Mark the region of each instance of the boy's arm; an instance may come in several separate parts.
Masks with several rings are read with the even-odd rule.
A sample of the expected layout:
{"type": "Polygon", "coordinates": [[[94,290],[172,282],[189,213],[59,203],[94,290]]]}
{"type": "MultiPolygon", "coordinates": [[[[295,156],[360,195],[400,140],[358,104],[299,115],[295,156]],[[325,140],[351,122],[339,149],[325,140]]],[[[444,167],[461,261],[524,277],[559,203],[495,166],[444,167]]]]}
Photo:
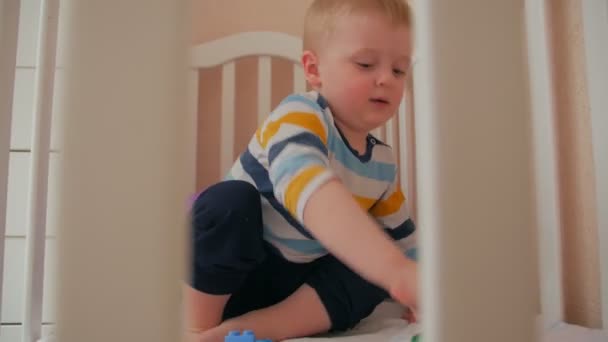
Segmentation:
{"type": "Polygon", "coordinates": [[[363,211],[351,194],[335,176],[329,165],[328,154],[330,139],[331,123],[327,113],[311,104],[307,99],[295,98],[277,108],[257,134],[259,145],[268,156],[268,176],[277,200],[300,222],[308,229],[310,234],[340,260],[369,281],[385,289],[398,300],[404,304],[415,308],[416,288],[417,276],[415,263],[407,259],[370,215],[363,211]]]}
{"type": "Polygon", "coordinates": [[[417,310],[417,273],[416,264],[405,257],[403,253],[393,241],[383,232],[374,219],[361,209],[347,189],[337,180],[330,180],[318,188],[310,197],[304,210],[304,222],[318,240],[338,258],[367,280],[385,289],[402,304],[417,310]]]}
{"type": "Polygon", "coordinates": [[[390,237],[396,242],[399,247],[410,259],[417,260],[417,234],[415,224],[411,218],[405,198],[400,185],[397,181],[395,175],[395,179],[381,198],[369,211],[372,216],[386,229],[390,237]]]}

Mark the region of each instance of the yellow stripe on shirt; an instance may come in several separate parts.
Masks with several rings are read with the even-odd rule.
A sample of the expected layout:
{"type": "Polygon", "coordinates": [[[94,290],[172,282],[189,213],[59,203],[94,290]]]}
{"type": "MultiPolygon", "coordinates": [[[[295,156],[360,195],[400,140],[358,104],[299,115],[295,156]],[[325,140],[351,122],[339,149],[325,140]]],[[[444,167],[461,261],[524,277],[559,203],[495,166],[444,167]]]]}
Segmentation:
{"type": "Polygon", "coordinates": [[[325,171],[325,168],[317,165],[311,166],[305,169],[292,179],[290,183],[287,186],[285,193],[285,201],[284,199],[285,206],[288,210],[294,217],[298,217],[297,213],[297,209],[298,201],[302,192],[310,182],[312,180],[321,173],[325,171]]]}
{"type": "Polygon", "coordinates": [[[260,127],[256,130],[255,135],[256,139],[259,144],[262,145],[261,135],[262,127],[260,127]]]}
{"type": "Polygon", "coordinates": [[[301,112],[291,112],[281,117],[275,121],[267,123],[262,135],[261,140],[258,139],[264,149],[270,140],[279,130],[282,124],[292,124],[303,128],[317,135],[322,141],[324,145],[327,145],[327,134],[325,128],[317,114],[301,112]]]}
{"type": "Polygon", "coordinates": [[[359,205],[363,210],[367,212],[377,201],[378,200],[374,199],[353,195],[354,198],[359,205]]]}
{"type": "Polygon", "coordinates": [[[401,190],[397,190],[386,199],[381,201],[375,206],[371,209],[370,213],[375,217],[381,217],[390,215],[398,212],[401,207],[405,201],[405,198],[401,190]]]}

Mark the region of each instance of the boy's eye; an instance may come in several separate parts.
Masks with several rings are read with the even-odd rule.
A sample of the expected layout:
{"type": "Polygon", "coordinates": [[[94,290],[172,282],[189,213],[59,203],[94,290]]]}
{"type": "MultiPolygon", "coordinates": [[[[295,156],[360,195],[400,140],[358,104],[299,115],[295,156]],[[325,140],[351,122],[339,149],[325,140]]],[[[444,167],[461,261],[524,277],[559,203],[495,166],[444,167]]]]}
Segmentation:
{"type": "Polygon", "coordinates": [[[393,69],[394,74],[400,76],[405,74],[405,71],[398,69],[393,69]]]}
{"type": "Polygon", "coordinates": [[[372,65],[369,63],[357,63],[357,65],[365,69],[370,68],[372,65]]]}

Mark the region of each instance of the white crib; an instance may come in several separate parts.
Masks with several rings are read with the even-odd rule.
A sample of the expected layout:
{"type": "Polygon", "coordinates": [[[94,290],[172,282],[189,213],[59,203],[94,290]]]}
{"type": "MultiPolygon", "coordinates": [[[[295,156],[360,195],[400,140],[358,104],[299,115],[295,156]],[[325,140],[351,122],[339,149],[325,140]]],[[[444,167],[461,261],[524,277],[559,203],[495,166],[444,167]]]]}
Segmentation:
{"type": "MultiPolygon", "coordinates": [[[[540,1],[529,5],[528,12],[529,61],[532,69],[531,80],[534,111],[534,152],[536,176],[539,238],[539,274],[542,314],[538,322],[543,341],[608,341],[608,336],[592,330],[563,324],[562,273],[557,187],[556,153],[553,128],[550,67],[548,63],[548,49],[544,7],[540,1]]],[[[233,162],[234,117],[235,61],[240,58],[254,56],[258,58],[258,123],[269,113],[271,80],[270,57],[285,58],[294,63],[294,91],[304,90],[302,71],[299,62],[302,41],[297,37],[275,32],[247,32],[230,36],[193,47],[191,64],[194,68],[192,79],[198,82],[198,69],[222,66],[222,94],[221,102],[222,114],[221,137],[222,175],[233,162]]],[[[408,184],[413,184],[413,178],[407,176],[411,173],[415,146],[406,126],[406,122],[414,122],[407,112],[404,98],[396,118],[374,133],[396,148],[402,161],[401,166],[404,190],[411,193],[408,184]]],[[[395,321],[396,309],[387,304],[383,306],[357,330],[342,337],[345,341],[368,341],[403,337],[415,334],[417,330],[405,326],[403,322],[395,321]]]]}
{"type": "MultiPolygon", "coordinates": [[[[82,2],[70,2],[70,43],[67,52],[73,59],[73,73],[68,79],[64,146],[66,155],[62,175],[64,193],[59,197],[61,232],[58,323],[59,336],[66,341],[168,341],[177,338],[180,317],[166,314],[179,312],[179,285],[174,280],[181,276],[183,234],[166,228],[184,224],[175,214],[182,211],[188,192],[193,191],[199,69],[222,65],[221,160],[217,166],[222,174],[233,162],[235,114],[235,58],[258,55],[258,123],[270,112],[271,58],[276,57],[293,61],[293,91],[305,90],[305,82],[299,62],[300,39],[277,32],[248,32],[193,47],[190,54],[188,109],[179,66],[184,55],[180,52],[184,3],[170,1],[158,3],[143,14],[139,9],[150,2],[142,1],[121,5],[121,15],[111,3],[94,8],[82,2]],[[153,40],[141,42],[137,37],[115,38],[132,27],[133,18],[126,13],[140,13],[139,19],[153,40]],[[111,110],[87,106],[78,99],[96,100],[103,92],[111,110]],[[121,59],[97,60],[109,45],[121,53],[121,59]],[[112,28],[95,18],[114,16],[112,28]],[[90,61],[99,61],[98,70],[88,73],[90,61]],[[107,208],[101,216],[90,209],[94,206],[107,208]],[[126,84],[115,84],[119,75],[126,84]],[[82,250],[81,243],[95,242],[82,250]],[[147,207],[132,205],[143,200],[147,207]],[[154,218],[141,218],[152,212],[154,218]]],[[[475,54],[481,52],[480,47],[467,45],[473,51],[447,56],[439,54],[438,43],[451,38],[466,46],[468,40],[450,35],[450,24],[459,17],[480,18],[464,5],[486,7],[485,17],[498,20],[509,13],[517,18],[518,6],[508,3],[483,4],[470,0],[459,9],[431,1],[419,4],[419,56],[414,78],[417,114],[415,138],[412,134],[414,121],[404,101],[396,118],[375,134],[397,148],[401,165],[400,178],[417,211],[423,239],[423,265],[424,301],[429,309],[424,324],[425,340],[457,341],[468,332],[470,341],[508,331],[493,341],[505,341],[517,336],[528,342],[532,325],[501,311],[492,316],[492,305],[507,306],[510,313],[525,313],[534,297],[531,285],[513,288],[501,283],[491,289],[506,295],[488,302],[483,279],[473,280],[481,269],[497,277],[497,266],[521,277],[522,283],[531,284],[529,272],[515,270],[524,257],[507,260],[490,250],[485,252],[445,228],[446,218],[464,219],[468,210],[455,196],[454,184],[470,180],[470,172],[479,172],[481,181],[499,180],[494,173],[466,165],[448,173],[441,165],[455,166],[447,136],[475,135],[476,130],[485,130],[496,135],[479,137],[485,144],[516,155],[529,146],[524,141],[509,147],[501,145],[501,132],[493,123],[480,120],[475,127],[462,127],[439,112],[452,102],[453,83],[436,68],[449,57],[458,59],[473,77],[484,77],[476,68],[486,64],[505,69],[508,58],[494,54],[495,60],[481,62],[475,54]],[[484,256],[495,263],[490,267],[481,263],[476,268],[456,265],[449,259],[471,257],[455,249],[468,246],[477,258],[484,256]],[[459,295],[479,292],[469,308],[457,307],[459,295]],[[447,8],[454,18],[441,17],[447,8]],[[452,206],[463,211],[458,215],[450,211],[452,206]],[[452,276],[451,270],[458,270],[463,276],[452,276]],[[468,276],[467,289],[460,288],[468,276]]],[[[541,304],[543,341],[608,341],[604,333],[563,323],[562,274],[556,177],[554,133],[551,128],[552,96],[543,0],[527,0],[526,7],[533,122],[533,149],[536,197],[541,304]]],[[[45,226],[40,212],[45,210],[49,143],[52,76],[58,2],[43,0],[47,21],[43,21],[38,86],[37,126],[33,149],[37,161],[32,173],[32,219],[29,235],[24,328],[24,342],[33,342],[40,338],[45,226]]],[[[602,176],[608,168],[605,152],[607,123],[608,100],[600,91],[607,87],[608,42],[589,38],[587,45],[598,204],[604,330],[608,328],[608,183],[602,176]]],[[[9,0],[0,5],[0,59],[0,147],[0,235],[4,237],[10,125],[12,90],[19,0],[9,0]]],[[[395,308],[385,305],[357,331],[335,339],[353,342],[404,338],[418,329],[395,319],[395,308]]],[[[585,1],[585,37],[608,35],[608,3],[604,0],[585,1]]],[[[498,189],[512,200],[525,199],[520,203],[512,203],[513,212],[527,216],[532,205],[522,193],[498,189]]],[[[512,209],[474,197],[478,208],[504,218],[512,209]]],[[[501,21],[495,29],[517,42],[519,30],[501,21]]],[[[478,237],[498,251],[506,251],[499,238],[484,233],[478,237]]],[[[515,89],[524,84],[508,70],[498,72],[515,89]]],[[[3,272],[4,239],[0,238],[0,284],[3,272]]],[[[503,128],[512,132],[525,128],[523,115],[515,126],[503,128]]],[[[526,246],[526,236],[502,235],[526,246]]],[[[492,99],[497,91],[472,85],[492,99]]],[[[525,102],[521,93],[515,92],[508,103],[525,102]]],[[[528,183],[522,179],[504,180],[513,187],[528,183]]],[[[518,63],[511,63],[515,73],[524,70],[518,63]]],[[[462,151],[462,156],[472,158],[472,152],[462,151]]],[[[479,108],[491,108],[483,100],[479,108]]],[[[524,233],[527,226],[514,228],[524,233]]],[[[489,157],[498,163],[501,157],[489,157]]]]}

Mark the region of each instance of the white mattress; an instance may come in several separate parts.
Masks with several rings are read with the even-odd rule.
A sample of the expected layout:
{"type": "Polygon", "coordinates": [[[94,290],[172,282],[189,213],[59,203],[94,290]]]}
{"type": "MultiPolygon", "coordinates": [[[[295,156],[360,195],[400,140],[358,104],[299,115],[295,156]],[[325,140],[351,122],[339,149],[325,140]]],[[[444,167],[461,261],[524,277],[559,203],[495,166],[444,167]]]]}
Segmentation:
{"type": "MultiPolygon", "coordinates": [[[[401,309],[396,303],[386,302],[378,306],[372,315],[362,322],[354,329],[348,332],[331,336],[327,335],[311,338],[290,339],[289,342],[385,342],[409,342],[413,336],[420,333],[420,325],[416,324],[409,325],[403,320],[399,318],[401,314],[401,309]]],[[[543,332],[541,342],[608,342],[608,333],[564,323],[552,324],[543,323],[539,318],[539,330],[543,332]]]]}
{"type": "Polygon", "coordinates": [[[608,341],[608,332],[592,329],[570,324],[563,323],[559,323],[552,326],[545,326],[543,330],[542,342],[604,342],[608,341]]]}
{"type": "MultiPolygon", "coordinates": [[[[420,325],[416,324],[408,324],[400,318],[401,314],[401,309],[397,304],[390,302],[385,302],[378,306],[372,315],[363,321],[354,329],[348,332],[331,336],[327,335],[311,338],[303,338],[287,340],[290,342],[410,342],[413,336],[420,333],[420,325]]],[[[608,342],[608,333],[601,331],[564,323],[552,324],[545,323],[539,318],[539,330],[542,331],[542,337],[540,342],[608,342]]],[[[51,336],[38,341],[41,342],[58,342],[51,336]]]]}

